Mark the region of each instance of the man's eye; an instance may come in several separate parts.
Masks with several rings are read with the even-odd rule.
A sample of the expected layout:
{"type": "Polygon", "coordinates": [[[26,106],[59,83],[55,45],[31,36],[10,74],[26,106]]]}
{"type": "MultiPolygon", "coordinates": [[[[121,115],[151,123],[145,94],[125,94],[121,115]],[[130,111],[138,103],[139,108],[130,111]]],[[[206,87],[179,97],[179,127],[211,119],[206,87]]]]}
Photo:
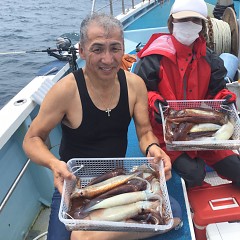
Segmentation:
{"type": "Polygon", "coordinates": [[[100,48],[94,48],[93,47],[92,52],[97,53],[101,53],[102,51],[102,49],[100,48]]]}
{"type": "Polygon", "coordinates": [[[112,51],[116,53],[117,52],[121,51],[122,49],[118,47],[114,47],[113,49],[112,47],[112,51]]]}

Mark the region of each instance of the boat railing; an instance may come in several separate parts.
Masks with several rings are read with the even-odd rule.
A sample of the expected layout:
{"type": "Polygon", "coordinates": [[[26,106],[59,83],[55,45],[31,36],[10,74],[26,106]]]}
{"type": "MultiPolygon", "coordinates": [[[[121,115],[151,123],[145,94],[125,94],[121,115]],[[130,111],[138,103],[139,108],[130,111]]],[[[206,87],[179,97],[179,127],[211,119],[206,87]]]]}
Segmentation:
{"type": "MultiPolygon", "coordinates": [[[[128,11],[135,8],[137,4],[142,3],[148,2],[149,4],[155,2],[155,3],[159,3],[163,4],[165,1],[169,1],[167,0],[126,0],[122,0],[121,3],[121,13],[125,15],[128,11]]],[[[96,9],[96,4],[97,0],[93,0],[91,13],[96,12],[102,11],[107,9],[108,7],[109,9],[109,13],[112,15],[116,15],[114,12],[114,3],[118,3],[119,5],[119,0],[109,0],[109,3],[103,6],[101,4],[101,7],[96,9]]],[[[117,14],[119,14],[118,12],[117,14]]]]}
{"type": "Polygon", "coordinates": [[[20,172],[14,181],[12,185],[9,189],[8,192],[4,198],[0,205],[0,212],[1,212],[8,200],[14,191],[17,185],[21,179],[27,169],[28,165],[29,165],[31,160],[29,158],[26,163],[24,165],[20,172]]]}

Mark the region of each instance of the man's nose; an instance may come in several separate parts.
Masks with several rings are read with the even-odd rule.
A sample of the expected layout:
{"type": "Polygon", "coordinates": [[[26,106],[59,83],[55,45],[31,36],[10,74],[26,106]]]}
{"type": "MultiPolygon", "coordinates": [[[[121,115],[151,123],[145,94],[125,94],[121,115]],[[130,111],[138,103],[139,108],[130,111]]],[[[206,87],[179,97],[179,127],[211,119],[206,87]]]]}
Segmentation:
{"type": "Polygon", "coordinates": [[[110,51],[109,52],[108,50],[104,52],[102,59],[103,62],[107,64],[112,63],[113,59],[113,57],[110,51]]]}

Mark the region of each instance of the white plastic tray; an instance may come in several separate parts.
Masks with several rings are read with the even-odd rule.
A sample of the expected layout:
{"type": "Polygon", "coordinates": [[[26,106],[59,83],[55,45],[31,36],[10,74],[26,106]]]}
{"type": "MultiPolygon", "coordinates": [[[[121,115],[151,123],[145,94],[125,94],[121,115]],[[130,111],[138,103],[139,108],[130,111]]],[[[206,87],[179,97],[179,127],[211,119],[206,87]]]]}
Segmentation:
{"type": "Polygon", "coordinates": [[[206,230],[206,234],[207,240],[239,240],[240,232],[240,222],[221,222],[219,223],[215,223],[207,225],[206,230]]]}
{"type": "MultiPolygon", "coordinates": [[[[67,229],[71,231],[74,230],[90,230],[113,231],[136,231],[147,232],[157,231],[159,232],[167,230],[171,228],[173,224],[173,218],[168,193],[163,167],[163,163],[162,162],[158,165],[160,174],[160,187],[163,197],[164,219],[168,219],[167,225],[156,225],[119,222],[103,221],[87,220],[75,219],[71,219],[65,214],[69,211],[70,195],[75,185],[75,181],[64,181],[63,191],[59,213],[59,217],[60,221],[64,223],[67,229]]],[[[76,158],[69,160],[67,164],[71,172],[74,172],[75,175],[81,178],[81,183],[82,187],[86,186],[92,178],[102,174],[111,170],[118,167],[123,167],[126,173],[130,173],[133,168],[145,164],[153,164],[153,158],[146,158],[142,157],[140,158],[76,158]],[[83,168],[79,169],[82,164],[83,168]]]]}
{"type": "MultiPolygon", "coordinates": [[[[240,112],[240,81],[239,84],[236,80],[235,82],[229,83],[226,84],[227,88],[234,93],[235,93],[237,98],[236,101],[237,110],[240,112]]],[[[240,76],[239,77],[240,79],[240,76]]]]}
{"type": "Polygon", "coordinates": [[[223,100],[175,100],[177,101],[169,100],[168,103],[169,107],[176,110],[180,110],[190,108],[203,108],[217,110],[225,113],[228,115],[229,119],[234,126],[234,132],[231,140],[219,140],[199,141],[193,141],[195,140],[187,141],[174,141],[170,142],[166,140],[165,135],[166,131],[165,126],[166,123],[165,120],[167,113],[166,109],[162,109],[160,104],[160,109],[163,125],[163,130],[165,143],[168,150],[180,151],[203,150],[217,150],[232,149],[232,150],[240,148],[240,120],[234,104],[231,104],[225,107],[222,106],[223,100]]]}

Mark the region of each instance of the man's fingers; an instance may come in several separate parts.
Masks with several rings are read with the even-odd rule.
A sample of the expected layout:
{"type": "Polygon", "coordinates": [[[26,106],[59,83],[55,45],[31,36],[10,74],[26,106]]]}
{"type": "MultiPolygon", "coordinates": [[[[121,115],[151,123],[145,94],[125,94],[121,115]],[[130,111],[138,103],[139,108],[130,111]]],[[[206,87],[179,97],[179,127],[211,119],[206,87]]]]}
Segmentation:
{"type": "Polygon", "coordinates": [[[167,171],[166,173],[165,171],[165,178],[167,182],[170,178],[171,179],[172,176],[171,171],[167,171]]]}
{"type": "Polygon", "coordinates": [[[67,170],[64,174],[64,179],[73,180],[77,179],[76,178],[76,176],[72,173],[68,171],[67,170]]]}

